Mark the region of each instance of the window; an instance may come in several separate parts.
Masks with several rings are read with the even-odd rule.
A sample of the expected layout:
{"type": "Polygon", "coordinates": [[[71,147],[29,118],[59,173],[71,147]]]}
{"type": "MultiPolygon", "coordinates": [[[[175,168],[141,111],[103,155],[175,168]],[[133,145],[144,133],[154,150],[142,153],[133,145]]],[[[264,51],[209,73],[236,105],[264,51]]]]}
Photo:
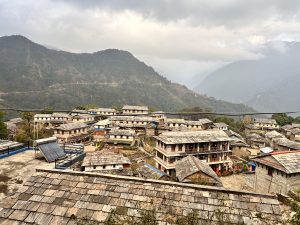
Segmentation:
{"type": "Polygon", "coordinates": [[[114,163],[113,168],[116,168],[116,165],[114,163]]]}
{"type": "Polygon", "coordinates": [[[103,169],[106,169],[106,166],[104,164],[103,169]]]}
{"type": "Polygon", "coordinates": [[[273,176],[273,168],[268,167],[267,170],[268,170],[268,174],[269,176],[273,176]]]}
{"type": "Polygon", "coordinates": [[[171,145],[171,151],[174,152],[175,152],[176,145],[171,145]]]}
{"type": "Polygon", "coordinates": [[[182,151],[182,145],[180,145],[182,144],[178,145],[178,151],[182,151]]]}
{"type": "Polygon", "coordinates": [[[96,169],[96,166],[93,166],[93,169],[96,169]]]}

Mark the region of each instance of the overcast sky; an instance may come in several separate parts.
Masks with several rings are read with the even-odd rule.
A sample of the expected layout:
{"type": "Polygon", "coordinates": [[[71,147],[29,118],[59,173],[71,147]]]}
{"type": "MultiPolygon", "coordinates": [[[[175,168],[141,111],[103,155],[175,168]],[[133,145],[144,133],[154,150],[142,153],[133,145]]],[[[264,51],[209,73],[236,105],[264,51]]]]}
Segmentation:
{"type": "Polygon", "coordinates": [[[260,46],[269,41],[279,40],[290,41],[298,41],[300,37],[300,1],[295,0],[160,0],[49,0],[0,0],[0,35],[21,34],[38,43],[56,47],[63,50],[74,52],[93,52],[109,48],[116,48],[130,51],[137,57],[153,67],[164,76],[174,81],[191,84],[190,80],[196,75],[200,77],[219,67],[235,60],[248,59],[254,59],[261,56],[257,50],[260,46]]]}

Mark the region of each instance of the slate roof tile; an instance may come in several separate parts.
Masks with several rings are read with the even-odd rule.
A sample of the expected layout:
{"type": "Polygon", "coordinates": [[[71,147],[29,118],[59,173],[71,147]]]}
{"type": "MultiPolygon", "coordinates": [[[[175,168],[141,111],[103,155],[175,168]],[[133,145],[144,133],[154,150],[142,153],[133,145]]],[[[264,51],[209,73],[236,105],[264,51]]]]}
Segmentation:
{"type": "Polygon", "coordinates": [[[221,217],[230,223],[252,224],[257,220],[259,224],[263,224],[263,219],[276,223],[281,220],[281,212],[278,201],[275,196],[265,195],[228,190],[223,188],[184,184],[166,181],[149,180],[111,175],[97,174],[77,172],[66,172],[54,170],[38,170],[28,185],[34,185],[41,182],[49,182],[48,178],[60,180],[59,185],[51,185],[43,191],[39,191],[34,188],[31,193],[24,194],[17,192],[14,196],[6,199],[12,199],[16,198],[17,202],[12,205],[6,204],[2,204],[5,206],[0,212],[0,222],[5,221],[7,224],[18,221],[25,221],[38,224],[76,224],[74,218],[94,220],[102,222],[106,219],[111,211],[115,208],[117,213],[125,217],[134,216],[140,216],[141,210],[151,210],[156,206],[156,218],[162,221],[158,224],[164,224],[163,221],[171,220],[181,215],[186,215],[194,210],[198,212],[203,223],[206,219],[210,219],[210,224],[218,224],[218,221],[221,217]]]}

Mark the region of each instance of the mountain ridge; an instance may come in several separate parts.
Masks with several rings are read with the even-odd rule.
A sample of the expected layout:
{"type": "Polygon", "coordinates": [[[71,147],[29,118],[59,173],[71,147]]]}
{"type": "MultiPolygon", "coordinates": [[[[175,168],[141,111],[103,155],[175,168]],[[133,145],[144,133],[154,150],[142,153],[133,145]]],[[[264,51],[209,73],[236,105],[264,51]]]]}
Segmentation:
{"type": "Polygon", "coordinates": [[[223,101],[219,101],[196,93],[186,88],[185,86],[173,83],[160,75],[151,67],[140,61],[133,55],[130,52],[116,49],[108,49],[91,53],[74,53],[58,50],[49,49],[30,40],[20,35],[0,37],[0,95],[3,105],[8,105],[12,107],[33,108],[40,108],[50,106],[54,108],[67,109],[83,104],[94,103],[104,107],[119,106],[123,104],[143,104],[166,111],[177,110],[188,107],[198,106],[204,109],[210,109],[214,111],[242,112],[247,111],[252,111],[254,110],[244,105],[233,104],[223,101]]]}

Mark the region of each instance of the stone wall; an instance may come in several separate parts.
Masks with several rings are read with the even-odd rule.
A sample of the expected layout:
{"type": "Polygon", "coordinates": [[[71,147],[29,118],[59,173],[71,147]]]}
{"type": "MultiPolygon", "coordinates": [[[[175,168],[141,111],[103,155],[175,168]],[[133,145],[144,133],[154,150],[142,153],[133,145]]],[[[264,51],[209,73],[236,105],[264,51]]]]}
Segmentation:
{"type": "Polygon", "coordinates": [[[268,170],[266,166],[262,167],[262,165],[260,165],[256,167],[255,176],[255,186],[254,190],[257,192],[262,193],[278,193],[285,194],[288,192],[287,187],[287,180],[285,175],[280,172],[277,173],[277,171],[273,169],[273,176],[268,175],[268,170]]]}

